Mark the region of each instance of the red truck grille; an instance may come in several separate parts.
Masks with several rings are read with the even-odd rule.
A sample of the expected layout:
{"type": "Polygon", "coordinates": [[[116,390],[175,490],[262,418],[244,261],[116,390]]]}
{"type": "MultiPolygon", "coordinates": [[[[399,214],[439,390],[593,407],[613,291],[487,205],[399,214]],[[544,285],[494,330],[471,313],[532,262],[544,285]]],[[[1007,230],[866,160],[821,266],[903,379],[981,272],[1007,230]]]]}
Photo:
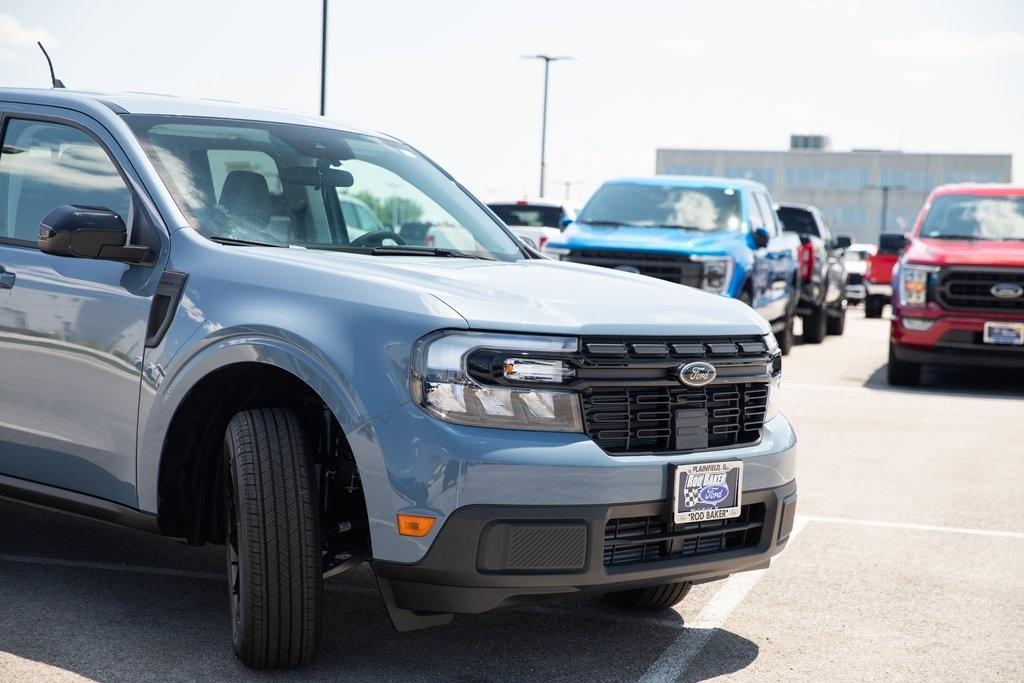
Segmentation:
{"type": "Polygon", "coordinates": [[[949,268],[942,271],[939,276],[935,293],[938,303],[948,309],[957,309],[1011,312],[1024,312],[1024,294],[1013,297],[1001,297],[996,295],[995,291],[1013,290],[1012,284],[1024,289],[1024,269],[987,269],[949,268]],[[998,285],[1012,285],[1000,289],[998,285]]]}

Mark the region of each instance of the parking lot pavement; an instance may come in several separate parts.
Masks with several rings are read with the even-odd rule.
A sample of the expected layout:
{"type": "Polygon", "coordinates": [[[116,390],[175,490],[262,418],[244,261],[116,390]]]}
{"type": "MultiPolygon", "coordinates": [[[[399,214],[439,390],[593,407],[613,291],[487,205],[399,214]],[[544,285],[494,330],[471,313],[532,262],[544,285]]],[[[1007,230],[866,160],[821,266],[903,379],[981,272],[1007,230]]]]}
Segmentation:
{"type": "MultiPolygon", "coordinates": [[[[817,346],[798,346],[785,361],[784,406],[800,437],[798,533],[769,569],[695,587],[678,610],[642,617],[581,597],[457,619],[448,627],[404,634],[392,632],[368,571],[358,570],[329,582],[326,638],[315,666],[274,678],[417,680],[700,680],[717,677],[746,680],[1023,680],[1024,669],[1024,513],[1019,503],[1024,471],[1024,377],[996,372],[929,371],[922,389],[889,389],[884,382],[887,324],[852,309],[846,335],[817,346]]],[[[187,548],[165,539],[0,501],[0,680],[155,680],[263,678],[241,667],[231,654],[221,548],[187,548]]]]}

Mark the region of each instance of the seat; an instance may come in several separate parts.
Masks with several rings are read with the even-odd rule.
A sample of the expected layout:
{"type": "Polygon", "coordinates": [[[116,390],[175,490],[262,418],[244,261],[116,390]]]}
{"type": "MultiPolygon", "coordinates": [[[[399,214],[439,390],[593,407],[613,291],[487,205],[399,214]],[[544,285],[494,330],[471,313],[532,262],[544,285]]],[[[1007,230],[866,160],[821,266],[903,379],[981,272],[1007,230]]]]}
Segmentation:
{"type": "Polygon", "coordinates": [[[267,229],[271,216],[271,196],[266,178],[260,173],[243,170],[232,170],[226,177],[220,195],[219,206],[235,220],[241,222],[235,227],[255,238],[267,229]]]}

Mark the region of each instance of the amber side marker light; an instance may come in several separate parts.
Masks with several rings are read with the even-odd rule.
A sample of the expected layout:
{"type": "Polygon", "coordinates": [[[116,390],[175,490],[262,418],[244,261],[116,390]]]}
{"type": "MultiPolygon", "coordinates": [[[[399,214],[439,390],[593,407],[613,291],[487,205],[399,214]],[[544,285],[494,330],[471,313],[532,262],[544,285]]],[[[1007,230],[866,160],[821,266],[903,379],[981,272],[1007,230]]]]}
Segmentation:
{"type": "Polygon", "coordinates": [[[404,536],[419,537],[423,537],[429,534],[436,520],[434,517],[406,514],[398,514],[397,518],[399,534],[404,536]]]}

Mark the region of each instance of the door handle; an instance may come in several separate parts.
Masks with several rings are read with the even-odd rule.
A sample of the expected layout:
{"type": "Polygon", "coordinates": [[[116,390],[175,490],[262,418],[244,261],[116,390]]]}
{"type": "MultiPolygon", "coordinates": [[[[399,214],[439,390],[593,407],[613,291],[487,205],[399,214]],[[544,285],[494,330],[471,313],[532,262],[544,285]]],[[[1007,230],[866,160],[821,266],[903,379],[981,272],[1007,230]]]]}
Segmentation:
{"type": "Polygon", "coordinates": [[[15,273],[9,272],[0,264],[0,289],[10,289],[14,286],[16,277],[15,273]]]}

